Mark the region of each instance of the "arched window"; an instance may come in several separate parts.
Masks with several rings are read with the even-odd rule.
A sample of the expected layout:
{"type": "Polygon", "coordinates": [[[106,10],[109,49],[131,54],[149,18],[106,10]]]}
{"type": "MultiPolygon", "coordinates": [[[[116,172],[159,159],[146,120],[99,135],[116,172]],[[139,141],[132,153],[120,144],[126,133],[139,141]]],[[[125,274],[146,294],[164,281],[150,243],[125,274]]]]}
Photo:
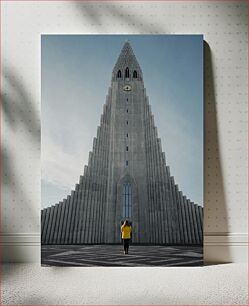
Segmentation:
{"type": "Polygon", "coordinates": [[[121,76],[121,71],[119,69],[117,73],[117,78],[121,78],[122,74],[121,76]]]}
{"type": "Polygon", "coordinates": [[[125,70],[125,78],[129,78],[129,69],[128,66],[125,70]]]}
{"type": "Polygon", "coordinates": [[[133,72],[133,78],[137,78],[138,77],[137,72],[135,69],[133,72]]]}
{"type": "Polygon", "coordinates": [[[131,185],[128,181],[127,183],[124,183],[123,188],[123,218],[131,218],[132,200],[132,194],[131,185]]]}

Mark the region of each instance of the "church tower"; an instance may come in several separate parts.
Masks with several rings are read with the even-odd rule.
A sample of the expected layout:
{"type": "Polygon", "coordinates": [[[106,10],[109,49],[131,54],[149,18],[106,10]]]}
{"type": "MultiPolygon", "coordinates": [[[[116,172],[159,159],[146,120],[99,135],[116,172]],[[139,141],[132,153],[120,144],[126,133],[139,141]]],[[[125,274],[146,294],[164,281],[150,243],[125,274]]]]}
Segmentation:
{"type": "Polygon", "coordinates": [[[88,165],[84,167],[84,172],[75,188],[67,198],[57,204],[42,210],[42,244],[80,244],[121,243],[120,228],[123,221],[127,219],[132,223],[133,232],[132,241],[136,243],[161,244],[202,244],[203,239],[202,224],[202,207],[192,202],[184,196],[175,183],[165,159],[165,155],[161,147],[161,141],[158,136],[146,91],[144,86],[142,71],[129,42],[125,42],[121,52],[112,72],[112,79],[97,132],[97,136],[93,141],[93,149],[89,154],[88,165]]]}

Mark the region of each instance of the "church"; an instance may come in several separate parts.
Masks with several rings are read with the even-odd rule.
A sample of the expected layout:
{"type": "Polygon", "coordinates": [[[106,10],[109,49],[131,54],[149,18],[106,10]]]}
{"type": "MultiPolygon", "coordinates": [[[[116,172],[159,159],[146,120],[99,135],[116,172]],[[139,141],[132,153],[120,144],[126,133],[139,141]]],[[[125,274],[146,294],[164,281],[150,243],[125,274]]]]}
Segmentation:
{"type": "Polygon", "coordinates": [[[101,117],[100,125],[97,129],[97,134],[93,141],[93,147],[89,155],[88,163],[85,167],[74,190],[62,201],[46,208],[41,211],[41,244],[114,244],[121,243],[120,225],[127,219],[132,225],[132,243],[139,244],[188,245],[203,245],[203,207],[192,202],[179,188],[170,172],[156,127],[143,80],[143,73],[129,42],[125,42],[117,61],[113,69],[111,83],[101,117]]]}

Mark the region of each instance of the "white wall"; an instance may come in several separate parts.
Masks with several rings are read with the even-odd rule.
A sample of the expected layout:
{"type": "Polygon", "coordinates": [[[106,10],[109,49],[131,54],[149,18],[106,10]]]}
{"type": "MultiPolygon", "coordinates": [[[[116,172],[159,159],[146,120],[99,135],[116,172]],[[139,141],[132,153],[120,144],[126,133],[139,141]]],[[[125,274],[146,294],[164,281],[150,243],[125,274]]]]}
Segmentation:
{"type": "Polygon", "coordinates": [[[107,2],[51,1],[2,1],[2,34],[1,38],[2,80],[3,103],[2,108],[2,153],[4,165],[2,185],[1,218],[2,243],[4,247],[4,261],[40,261],[40,255],[40,117],[40,33],[50,33],[87,34],[91,33],[106,34],[151,34],[155,33],[176,34],[203,34],[207,43],[205,49],[205,260],[211,262],[246,261],[248,244],[247,215],[247,41],[247,1],[172,1],[142,2],[126,1],[107,2]]]}

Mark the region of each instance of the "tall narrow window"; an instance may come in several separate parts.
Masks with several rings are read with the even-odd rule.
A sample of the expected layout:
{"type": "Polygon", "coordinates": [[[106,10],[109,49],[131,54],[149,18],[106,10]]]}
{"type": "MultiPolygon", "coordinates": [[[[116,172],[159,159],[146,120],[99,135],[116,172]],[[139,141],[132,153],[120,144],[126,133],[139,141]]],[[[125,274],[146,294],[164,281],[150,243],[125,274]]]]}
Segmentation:
{"type": "Polygon", "coordinates": [[[128,114],[128,110],[127,108],[127,112],[128,114]]]}
{"type": "Polygon", "coordinates": [[[126,151],[128,151],[128,146],[126,146],[126,151]]]}
{"type": "Polygon", "coordinates": [[[135,69],[133,72],[133,78],[137,78],[137,71],[135,69]]]}
{"type": "Polygon", "coordinates": [[[117,78],[121,78],[122,74],[121,76],[121,71],[119,69],[117,73],[117,78]]]}
{"type": "Polygon", "coordinates": [[[128,160],[126,160],[126,166],[128,166],[128,160]]]}
{"type": "Polygon", "coordinates": [[[129,78],[129,69],[128,66],[125,70],[125,78],[129,78]]]}
{"type": "Polygon", "coordinates": [[[131,184],[128,182],[123,185],[123,218],[131,218],[132,200],[132,193],[131,184]]]}
{"type": "Polygon", "coordinates": [[[126,122],[128,126],[128,121],[126,121],[126,122]]]}
{"type": "Polygon", "coordinates": [[[126,135],[127,139],[129,135],[128,136],[128,132],[126,135]]]}

